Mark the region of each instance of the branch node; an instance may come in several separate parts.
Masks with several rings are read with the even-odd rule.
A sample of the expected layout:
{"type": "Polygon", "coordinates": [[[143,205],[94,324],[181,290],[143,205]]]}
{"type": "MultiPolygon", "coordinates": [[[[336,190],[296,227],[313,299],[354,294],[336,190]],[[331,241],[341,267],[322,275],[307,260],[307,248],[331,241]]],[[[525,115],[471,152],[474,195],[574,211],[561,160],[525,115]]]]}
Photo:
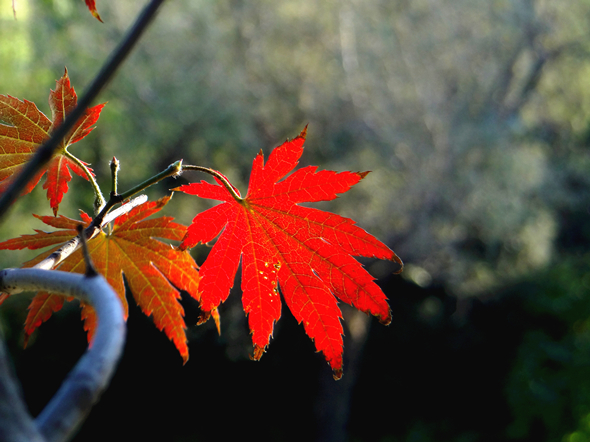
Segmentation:
{"type": "Polygon", "coordinates": [[[114,191],[111,191],[109,196],[112,201],[112,205],[123,202],[124,199],[122,195],[119,194],[114,191]]]}

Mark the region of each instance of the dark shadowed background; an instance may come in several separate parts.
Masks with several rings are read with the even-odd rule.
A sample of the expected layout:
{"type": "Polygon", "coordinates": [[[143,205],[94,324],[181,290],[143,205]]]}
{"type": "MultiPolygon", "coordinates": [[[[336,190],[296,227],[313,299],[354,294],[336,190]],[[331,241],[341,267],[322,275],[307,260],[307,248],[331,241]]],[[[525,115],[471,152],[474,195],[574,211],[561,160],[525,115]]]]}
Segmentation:
{"type": "MultiPolygon", "coordinates": [[[[131,303],[126,350],[114,380],[75,441],[114,440],[213,441],[257,436],[260,440],[385,441],[590,441],[590,290],[590,1],[500,0],[252,0],[179,0],[166,3],[147,34],[100,99],[107,102],[95,131],[71,150],[93,166],[104,189],[109,189],[109,161],[115,154],[121,163],[120,189],[128,189],[179,159],[220,170],[244,193],[252,160],[260,148],[266,153],[310,124],[302,165],[317,164],[321,169],[373,171],[359,185],[336,201],[313,205],[351,218],[392,247],[407,265],[402,276],[393,276],[394,264],[363,260],[390,299],[394,319],[388,328],[344,305],[345,363],[343,380],[334,382],[327,364],[285,307],[268,351],[258,364],[249,360],[251,348],[237,281],[228,302],[221,306],[222,332],[220,337],[211,323],[196,328],[198,305],[184,297],[191,357],[185,367],[171,342],[131,303]]],[[[66,66],[73,84],[80,94],[143,6],[142,2],[97,1],[104,25],[92,18],[81,0],[16,0],[17,20],[12,17],[11,0],[0,0],[0,92],[35,102],[47,114],[47,96],[66,66]]],[[[86,341],[75,302],[50,319],[22,350],[22,325],[31,295],[11,298],[0,308],[1,330],[11,350],[31,413],[38,413],[85,348],[86,341]]],[[[52,214],[40,185],[17,204],[0,228],[0,241],[44,227],[29,214],[52,214]]],[[[92,212],[91,187],[75,176],[59,213],[75,218],[78,208],[92,212]]],[[[176,194],[166,212],[185,224],[211,203],[176,194]]],[[[151,200],[164,195],[167,189],[203,176],[185,174],[147,191],[151,200]]],[[[4,251],[0,256],[1,267],[16,267],[36,253],[4,251]]],[[[208,250],[198,246],[194,257],[202,264],[208,250]]]]}

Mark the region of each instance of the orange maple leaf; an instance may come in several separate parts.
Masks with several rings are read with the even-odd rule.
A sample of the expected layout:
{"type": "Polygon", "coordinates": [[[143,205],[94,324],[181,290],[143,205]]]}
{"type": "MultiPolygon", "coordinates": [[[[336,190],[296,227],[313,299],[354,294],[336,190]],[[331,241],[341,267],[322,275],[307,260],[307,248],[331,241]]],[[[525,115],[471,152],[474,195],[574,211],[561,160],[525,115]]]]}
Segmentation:
{"type": "Polygon", "coordinates": [[[194,217],[180,248],[186,248],[211,241],[222,232],[200,271],[201,308],[206,312],[213,310],[228,298],[241,256],[243,301],[253,339],[255,360],[260,358],[269,342],[275,321],[280,318],[281,304],[278,287],[292,313],[315,343],[316,349],[323,352],[337,379],[342,375],[343,328],[340,322],[341,314],[336,298],[378,317],[382,323],[389,324],[392,316],[385,296],[372,277],[353,256],[375,257],[403,263],[392,250],[348,219],[331,213],[301,206],[297,203],[332,200],[365,177],[367,172],[350,172],[316,171],[317,167],[311,166],[300,169],[281,181],[297,164],[302,153],[306,129],[299,136],[273,150],[266,164],[261,152],[254,160],[247,197],[241,198],[238,191],[220,173],[216,186],[204,181],[181,186],[175,190],[224,202],[194,217]]]}
{"type": "MultiPolygon", "coordinates": [[[[173,341],[184,361],[188,361],[188,350],[185,333],[184,310],[178,301],[180,297],[178,289],[187,291],[193,298],[199,300],[198,284],[200,279],[196,264],[190,254],[155,239],[160,238],[179,241],[186,235],[187,227],[176,223],[169,217],[161,217],[149,220],[144,219],[166,206],[170,196],[154,202],[145,202],[116,220],[111,234],[102,233],[88,242],[89,251],[97,271],[103,275],[121,299],[126,317],[128,310],[123,279],[124,275],[135,301],[146,315],[153,315],[154,324],[173,341]]],[[[22,236],[0,243],[0,249],[36,249],[52,246],[56,246],[24,264],[24,267],[31,267],[41,261],[66,241],[77,235],[76,227],[81,221],[61,216],[35,216],[43,222],[60,230],[49,232],[37,230],[35,234],[22,236]]],[[[27,339],[39,325],[62,307],[65,297],[47,293],[38,293],[31,303],[25,325],[25,332],[27,339]]],[[[80,249],[63,261],[56,269],[69,272],[84,273],[86,266],[80,249]]],[[[82,316],[90,342],[96,327],[96,317],[90,305],[82,305],[82,316]]],[[[89,224],[92,219],[82,212],[81,216],[83,224],[89,224]]]]}
{"type": "MultiPolygon", "coordinates": [[[[26,100],[22,101],[9,95],[0,95],[0,193],[9,185],[9,178],[19,171],[24,164],[32,157],[41,144],[47,140],[53,132],[76,106],[77,96],[70,82],[66,69],[61,79],[56,81],[56,89],[50,91],[49,100],[52,116],[52,121],[40,111],[34,103],[26,100]]],[[[70,170],[88,180],[87,173],[93,174],[87,164],[72,156],[67,149],[70,145],[79,141],[93,130],[104,104],[101,104],[87,109],[84,114],[63,140],[50,161],[29,183],[23,191],[24,194],[30,193],[47,171],[47,175],[43,188],[47,190],[47,196],[55,216],[63,196],[68,190],[68,183],[71,179],[70,170]]]]}

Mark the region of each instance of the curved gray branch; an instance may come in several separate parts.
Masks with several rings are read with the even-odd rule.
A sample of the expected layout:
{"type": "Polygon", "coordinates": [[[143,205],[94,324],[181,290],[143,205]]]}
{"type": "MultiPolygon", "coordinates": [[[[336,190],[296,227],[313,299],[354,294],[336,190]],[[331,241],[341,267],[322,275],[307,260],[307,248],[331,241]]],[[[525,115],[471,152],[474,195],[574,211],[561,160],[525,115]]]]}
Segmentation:
{"type": "MultiPolygon", "coordinates": [[[[113,375],[117,363],[121,355],[125,338],[125,325],[122,305],[116,294],[103,277],[99,275],[90,277],[84,275],[39,269],[5,269],[0,272],[0,291],[12,294],[26,290],[31,291],[43,290],[75,297],[93,306],[98,316],[98,324],[93,344],[86,352],[69,374],[58,391],[35,421],[37,429],[46,441],[65,441],[72,437],[108,385],[113,375]]],[[[12,424],[4,420],[5,416],[0,416],[0,426],[12,424]]]]}

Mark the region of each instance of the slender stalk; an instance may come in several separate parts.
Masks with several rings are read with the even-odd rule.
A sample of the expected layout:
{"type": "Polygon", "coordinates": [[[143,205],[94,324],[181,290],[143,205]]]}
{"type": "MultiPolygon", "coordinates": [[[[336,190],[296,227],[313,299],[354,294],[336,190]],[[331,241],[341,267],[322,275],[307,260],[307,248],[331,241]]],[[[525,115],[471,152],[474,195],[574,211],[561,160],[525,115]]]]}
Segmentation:
{"type": "Polygon", "coordinates": [[[20,194],[27,184],[49,161],[62,140],[68,133],[105,86],[110,81],[154,17],[164,0],[151,0],[139,16],[132,27],[97,75],[87,90],[81,97],[77,105],[47,141],[38,149],[33,157],[24,167],[12,183],[3,193],[0,197],[0,219],[4,216],[8,209],[20,194]]]}
{"type": "Polygon", "coordinates": [[[106,203],[106,202],[99,186],[94,176],[85,164],[66,149],[65,148],[64,155],[70,160],[78,165],[85,173],[94,191],[95,197],[94,207],[95,215],[99,213],[102,208],[106,203]]]}
{"type": "Polygon", "coordinates": [[[212,169],[200,166],[190,165],[184,165],[182,168],[183,171],[188,170],[198,171],[206,173],[213,176],[219,180],[235,199],[239,202],[244,201],[244,197],[243,199],[236,190],[227,179],[224,175],[212,169]]]}

